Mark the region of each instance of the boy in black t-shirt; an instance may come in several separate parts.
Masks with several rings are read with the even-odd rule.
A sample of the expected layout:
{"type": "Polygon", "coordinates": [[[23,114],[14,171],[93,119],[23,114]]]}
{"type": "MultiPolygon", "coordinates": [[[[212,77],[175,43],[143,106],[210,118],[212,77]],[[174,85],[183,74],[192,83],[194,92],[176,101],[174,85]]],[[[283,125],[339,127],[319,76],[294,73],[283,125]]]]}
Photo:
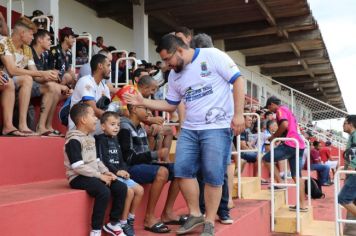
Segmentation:
{"type": "Polygon", "coordinates": [[[118,180],[126,184],[128,188],[126,197],[124,210],[122,214],[122,220],[119,221],[124,232],[127,236],[134,236],[134,228],[133,230],[135,215],[135,211],[139,205],[143,196],[144,191],[142,186],[138,184],[130,178],[130,175],[127,171],[127,166],[123,159],[121,148],[116,137],[120,129],[120,118],[118,113],[108,111],[103,114],[100,120],[102,129],[104,133],[95,137],[96,141],[96,146],[98,158],[103,161],[105,165],[110,171],[118,176],[118,180]]]}

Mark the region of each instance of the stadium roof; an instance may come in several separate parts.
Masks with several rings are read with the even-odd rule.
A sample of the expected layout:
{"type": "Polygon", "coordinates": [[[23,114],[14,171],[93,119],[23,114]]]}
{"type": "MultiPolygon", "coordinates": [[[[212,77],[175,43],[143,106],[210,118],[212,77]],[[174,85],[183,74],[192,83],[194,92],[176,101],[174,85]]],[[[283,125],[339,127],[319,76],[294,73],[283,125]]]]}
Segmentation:
{"type": "MultiPolygon", "coordinates": [[[[246,57],[246,66],[260,66],[262,74],[267,75],[278,81],[338,108],[346,110],[339,86],[325,45],[317,23],[313,17],[307,0],[178,0],[145,0],[145,10],[149,18],[149,32],[152,39],[157,40],[165,33],[173,31],[178,26],[185,26],[194,29],[195,33],[203,32],[212,36],[214,40],[219,39],[224,40],[226,51],[241,51],[246,57]]],[[[122,24],[132,28],[133,14],[132,4],[139,4],[140,0],[76,0],[94,9],[99,17],[108,17],[122,24]]]]}

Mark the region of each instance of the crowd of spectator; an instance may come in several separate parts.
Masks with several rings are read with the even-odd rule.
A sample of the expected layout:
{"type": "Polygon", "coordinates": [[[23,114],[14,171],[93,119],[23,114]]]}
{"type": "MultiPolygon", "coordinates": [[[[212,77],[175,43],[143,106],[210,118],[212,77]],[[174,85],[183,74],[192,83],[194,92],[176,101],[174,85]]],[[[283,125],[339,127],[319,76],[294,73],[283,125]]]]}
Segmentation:
{"type": "MultiPolygon", "coordinates": [[[[28,17],[20,17],[15,23],[12,34],[8,36],[4,18],[0,14],[0,59],[2,68],[0,73],[0,88],[3,124],[2,135],[13,136],[65,136],[53,128],[52,123],[58,102],[68,100],[70,111],[67,115],[69,131],[66,136],[65,155],[67,176],[72,188],[85,189],[90,195],[96,197],[92,218],[92,228],[91,235],[101,236],[101,228],[114,235],[120,235],[121,231],[128,235],[134,235],[134,227],[135,213],[143,195],[142,184],[152,183],[146,210],[144,225],[145,229],[157,233],[165,233],[170,231],[168,224],[184,224],[187,220],[187,216],[174,214],[173,205],[180,189],[173,175],[173,164],[169,158],[172,140],[178,136],[166,122],[161,113],[141,106],[125,104],[115,83],[125,83],[127,76],[133,93],[139,93],[145,98],[162,99],[170,68],[159,61],[153,64],[143,60],[137,60],[137,65],[126,60],[121,61],[116,72],[116,61],[121,58],[129,57],[136,58],[136,52],[130,52],[127,56],[124,52],[113,53],[116,49],[112,46],[105,47],[103,36],[98,36],[92,48],[92,58],[88,58],[89,54],[88,40],[81,39],[76,42],[76,64],[81,66],[80,71],[74,71],[71,49],[78,35],[69,27],[60,28],[58,44],[54,46],[54,32],[51,26],[48,32],[46,22],[39,20],[32,22],[28,17]],[[35,131],[28,126],[28,107],[32,98],[40,98],[40,114],[35,131]],[[168,181],[171,181],[169,192],[161,218],[157,219],[154,214],[157,203],[163,188],[168,181]],[[114,200],[109,223],[103,225],[105,211],[111,191],[114,200]],[[18,107],[18,122],[13,122],[14,107],[18,107]],[[111,103],[111,97],[119,96],[118,101],[111,103]],[[112,109],[112,103],[117,103],[118,107],[112,109]],[[105,185],[110,186],[110,190],[105,185]]],[[[256,163],[259,149],[262,154],[270,151],[270,138],[279,129],[275,114],[267,109],[246,105],[244,112],[257,114],[260,118],[260,128],[255,115],[245,115],[245,128],[240,137],[242,154],[242,171],[246,163],[256,163]],[[259,130],[261,135],[260,147],[257,140],[259,130]]],[[[329,173],[336,170],[338,165],[330,155],[330,142],[321,148],[319,142],[314,141],[311,150],[312,169],[317,171],[321,184],[327,186],[333,183],[329,173]]],[[[223,193],[218,212],[220,223],[229,224],[233,223],[229,212],[234,206],[232,199],[232,188],[236,165],[229,164],[224,178],[223,193]]],[[[205,34],[194,35],[193,31],[185,27],[180,27],[173,33],[191,48],[213,48],[212,38],[205,34]]],[[[175,112],[169,113],[170,121],[182,123],[185,118],[185,108],[182,102],[175,112]]],[[[280,176],[285,178],[288,172],[280,161],[278,165],[280,176]]],[[[201,213],[205,211],[204,198],[200,196],[201,213]]],[[[44,15],[42,11],[34,11],[32,17],[44,15]]],[[[237,156],[232,154],[232,158],[236,164],[237,156]]],[[[54,18],[48,15],[51,25],[54,18]]],[[[203,179],[197,176],[201,186],[203,179]]],[[[237,148],[232,144],[232,150],[237,148]]],[[[268,179],[261,182],[268,183],[268,179]]]]}

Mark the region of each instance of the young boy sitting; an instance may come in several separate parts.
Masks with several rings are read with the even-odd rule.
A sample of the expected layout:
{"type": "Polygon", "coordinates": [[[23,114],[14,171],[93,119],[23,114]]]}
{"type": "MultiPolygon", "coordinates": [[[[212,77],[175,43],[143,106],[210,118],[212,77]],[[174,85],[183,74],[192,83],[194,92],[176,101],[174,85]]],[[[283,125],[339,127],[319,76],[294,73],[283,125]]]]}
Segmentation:
{"type": "Polygon", "coordinates": [[[102,160],[105,165],[110,171],[118,176],[117,179],[127,185],[128,189],[125,202],[125,205],[122,217],[120,221],[121,226],[124,232],[128,236],[134,236],[134,231],[133,227],[134,223],[135,211],[139,205],[143,196],[144,191],[143,187],[138,184],[130,178],[130,175],[127,171],[127,166],[123,159],[121,148],[116,137],[119,132],[120,128],[120,118],[118,113],[107,111],[102,115],[100,119],[101,127],[104,133],[95,137],[98,157],[102,160]]]}
{"type": "Polygon", "coordinates": [[[106,232],[114,236],[125,236],[120,225],[119,219],[123,211],[127,190],[127,185],[117,180],[117,176],[109,171],[101,161],[97,157],[95,145],[95,139],[90,135],[95,129],[97,119],[92,108],[88,104],[82,103],[78,103],[71,108],[70,113],[71,120],[76,124],[76,129],[69,131],[66,136],[65,149],[64,154],[65,158],[64,162],[66,170],[66,174],[71,188],[86,190],[89,195],[95,198],[93,210],[90,236],[101,236],[101,229],[103,225],[105,211],[109,203],[110,195],[113,197],[110,215],[110,222],[103,227],[106,232]]]}
{"type": "Polygon", "coordinates": [[[173,167],[173,163],[168,163],[161,161],[168,155],[168,148],[163,148],[156,151],[150,151],[148,145],[147,134],[141,123],[146,121],[148,116],[146,108],[142,106],[135,106],[128,104],[127,106],[129,113],[129,119],[125,117],[121,117],[121,127],[118,138],[122,151],[124,159],[128,165],[128,171],[132,179],[141,184],[145,184],[152,183],[149,194],[149,198],[146,210],[144,224],[145,230],[157,233],[166,233],[170,231],[166,224],[182,224],[186,221],[185,217],[180,217],[174,214],[173,209],[174,202],[179,192],[178,182],[174,180],[173,167]],[[160,221],[154,215],[155,208],[164,186],[168,180],[172,180],[169,190],[165,206],[160,221]]]}

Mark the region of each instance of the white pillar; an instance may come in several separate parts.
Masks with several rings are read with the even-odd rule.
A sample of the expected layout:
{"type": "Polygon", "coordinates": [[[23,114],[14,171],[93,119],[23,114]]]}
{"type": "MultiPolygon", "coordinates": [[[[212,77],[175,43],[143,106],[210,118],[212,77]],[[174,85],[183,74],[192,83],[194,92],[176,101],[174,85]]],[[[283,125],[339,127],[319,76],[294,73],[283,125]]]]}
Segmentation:
{"type": "Polygon", "coordinates": [[[224,40],[222,39],[218,39],[220,40],[214,40],[214,47],[219,49],[223,51],[225,51],[225,47],[224,40]]]}
{"type": "Polygon", "coordinates": [[[45,1],[41,0],[35,0],[33,7],[33,10],[37,10],[36,9],[43,11],[43,12],[45,15],[49,14],[53,15],[53,19],[54,19],[52,27],[53,27],[55,34],[55,39],[59,38],[58,37],[59,21],[59,0],[49,0],[45,1]]]}
{"type": "Polygon", "coordinates": [[[133,27],[134,51],[136,52],[138,60],[139,59],[143,59],[147,61],[149,60],[148,39],[148,18],[147,14],[145,14],[144,4],[144,0],[140,0],[140,5],[133,5],[133,27]]]}

